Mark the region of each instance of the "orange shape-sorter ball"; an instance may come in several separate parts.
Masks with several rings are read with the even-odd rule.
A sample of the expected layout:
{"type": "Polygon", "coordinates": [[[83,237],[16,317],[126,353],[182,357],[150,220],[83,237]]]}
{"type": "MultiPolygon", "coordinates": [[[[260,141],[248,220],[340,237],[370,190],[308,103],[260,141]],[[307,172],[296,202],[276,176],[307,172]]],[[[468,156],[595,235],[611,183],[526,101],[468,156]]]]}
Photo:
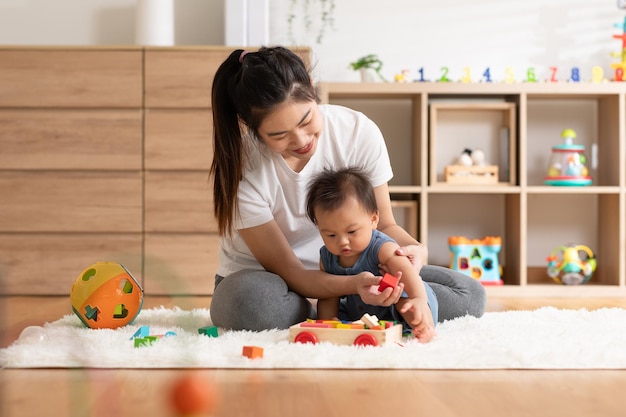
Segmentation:
{"type": "Polygon", "coordinates": [[[143,302],[143,289],[128,270],[122,265],[116,262],[96,262],[81,272],[73,284],[70,293],[70,298],[73,310],[86,326],[94,329],[109,328],[113,329],[126,325],[133,321],[140,312],[143,302]]]}

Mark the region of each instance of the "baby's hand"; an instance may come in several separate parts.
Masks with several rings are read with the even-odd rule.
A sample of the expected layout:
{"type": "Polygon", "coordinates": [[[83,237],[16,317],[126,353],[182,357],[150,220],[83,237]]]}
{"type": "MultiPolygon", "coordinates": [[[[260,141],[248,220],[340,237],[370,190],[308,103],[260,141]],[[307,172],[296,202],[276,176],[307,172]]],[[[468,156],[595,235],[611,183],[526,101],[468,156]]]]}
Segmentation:
{"type": "Polygon", "coordinates": [[[380,292],[379,290],[379,284],[382,277],[376,277],[372,274],[368,272],[361,272],[356,277],[361,280],[357,286],[357,290],[361,298],[366,304],[378,306],[383,306],[387,307],[396,304],[399,300],[404,288],[404,284],[400,283],[393,289],[389,287],[380,292]]]}

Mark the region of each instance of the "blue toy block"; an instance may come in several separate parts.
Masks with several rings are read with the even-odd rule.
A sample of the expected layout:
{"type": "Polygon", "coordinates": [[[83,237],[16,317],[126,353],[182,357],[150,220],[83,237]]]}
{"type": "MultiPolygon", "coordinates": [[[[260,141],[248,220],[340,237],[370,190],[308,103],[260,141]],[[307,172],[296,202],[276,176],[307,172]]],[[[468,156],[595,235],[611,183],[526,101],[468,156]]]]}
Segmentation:
{"type": "Polygon", "coordinates": [[[144,338],[150,335],[150,326],[141,326],[133,335],[129,340],[135,339],[138,338],[144,338]]]}

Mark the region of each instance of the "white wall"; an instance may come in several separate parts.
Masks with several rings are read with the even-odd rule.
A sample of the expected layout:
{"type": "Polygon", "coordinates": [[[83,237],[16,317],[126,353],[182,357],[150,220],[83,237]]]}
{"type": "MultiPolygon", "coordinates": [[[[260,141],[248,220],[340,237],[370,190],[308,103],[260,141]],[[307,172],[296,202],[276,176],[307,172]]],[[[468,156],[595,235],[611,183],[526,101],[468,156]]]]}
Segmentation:
{"type": "MultiPolygon", "coordinates": [[[[470,67],[473,78],[479,78],[486,67],[490,67],[494,78],[503,79],[506,66],[512,66],[517,78],[521,78],[530,65],[536,68],[538,76],[548,77],[549,66],[555,66],[569,70],[573,66],[579,66],[585,77],[589,78],[593,65],[600,65],[608,72],[612,61],[609,52],[622,50],[620,41],[612,38],[612,34],[621,32],[612,25],[623,22],[626,11],[618,9],[615,0],[480,0],[476,1],[454,0],[396,0],[392,1],[366,0],[336,0],[336,30],[330,32],[323,44],[313,45],[319,60],[319,76],[324,79],[341,80],[358,80],[357,75],[346,69],[349,62],[369,53],[377,53],[384,63],[384,73],[388,78],[405,68],[410,69],[415,77],[418,68],[423,66],[428,78],[439,78],[441,66],[448,66],[453,79],[460,79],[463,66],[470,67]]],[[[272,40],[284,42],[285,23],[273,19],[272,40]]],[[[301,30],[298,39],[303,43],[314,43],[314,36],[306,36],[301,30]]],[[[279,14],[278,5],[289,1],[273,1],[274,14],[279,14]]]]}
{"type": "MultiPolygon", "coordinates": [[[[618,9],[615,0],[478,0],[473,2],[460,0],[335,0],[335,29],[328,31],[322,44],[315,44],[316,28],[305,30],[300,19],[294,31],[296,45],[312,45],[317,63],[315,78],[326,81],[357,81],[359,76],[348,68],[349,62],[369,53],[377,53],[384,63],[383,73],[389,78],[404,68],[410,69],[414,78],[418,68],[423,67],[429,79],[438,79],[442,65],[449,67],[451,79],[460,79],[462,67],[470,67],[473,79],[477,79],[488,66],[495,80],[503,79],[505,67],[512,67],[518,79],[523,78],[528,67],[534,66],[540,78],[549,78],[549,67],[558,66],[564,79],[573,66],[580,67],[583,78],[590,78],[592,66],[602,66],[607,74],[614,59],[608,54],[621,49],[620,41],[612,38],[619,30],[613,27],[614,22],[622,24],[626,11],[618,9]]],[[[134,44],[135,0],[0,0],[0,44],[33,45],[81,45],[134,44]]],[[[176,0],[176,45],[218,45],[224,42],[224,0],[176,0]]],[[[270,39],[272,44],[290,44],[286,22],[292,0],[270,0],[270,39]]],[[[313,16],[319,11],[316,0],[310,0],[313,16]]],[[[295,7],[296,14],[300,14],[301,7],[295,7]]]]}
{"type": "MultiPolygon", "coordinates": [[[[135,18],[136,0],[0,0],[0,44],[9,45],[131,45],[135,43],[135,18]]],[[[224,35],[224,0],[175,0],[175,43],[181,45],[223,45],[224,35]]]]}

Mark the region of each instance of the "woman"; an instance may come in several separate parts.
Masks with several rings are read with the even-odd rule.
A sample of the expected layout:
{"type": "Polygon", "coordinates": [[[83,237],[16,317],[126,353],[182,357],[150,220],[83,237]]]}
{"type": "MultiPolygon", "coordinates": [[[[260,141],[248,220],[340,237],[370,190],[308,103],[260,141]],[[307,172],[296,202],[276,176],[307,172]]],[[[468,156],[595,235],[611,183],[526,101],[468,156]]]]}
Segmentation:
{"type": "Polygon", "coordinates": [[[464,275],[445,268],[426,265],[427,249],[396,224],[392,211],[387,183],[393,176],[384,140],[378,127],[361,113],[339,106],[321,105],[306,66],[298,56],[283,47],[263,48],[256,52],[236,50],[220,66],[214,78],[212,94],[214,132],[214,155],[212,166],[214,209],[221,237],[219,263],[211,306],[213,324],[224,328],[256,330],[286,327],[316,315],[309,298],[330,298],[357,293],[369,305],[390,306],[400,299],[403,285],[377,292],[379,277],[366,271],[352,276],[335,276],[319,270],[319,250],[323,243],[315,225],[308,220],[306,212],[307,185],[314,176],[325,169],[355,166],[362,168],[374,187],[379,213],[378,229],[393,238],[401,247],[397,254],[408,256],[424,281],[429,283],[438,297],[440,321],[468,314],[482,316],[486,302],[484,290],[480,283],[464,275]]]}

